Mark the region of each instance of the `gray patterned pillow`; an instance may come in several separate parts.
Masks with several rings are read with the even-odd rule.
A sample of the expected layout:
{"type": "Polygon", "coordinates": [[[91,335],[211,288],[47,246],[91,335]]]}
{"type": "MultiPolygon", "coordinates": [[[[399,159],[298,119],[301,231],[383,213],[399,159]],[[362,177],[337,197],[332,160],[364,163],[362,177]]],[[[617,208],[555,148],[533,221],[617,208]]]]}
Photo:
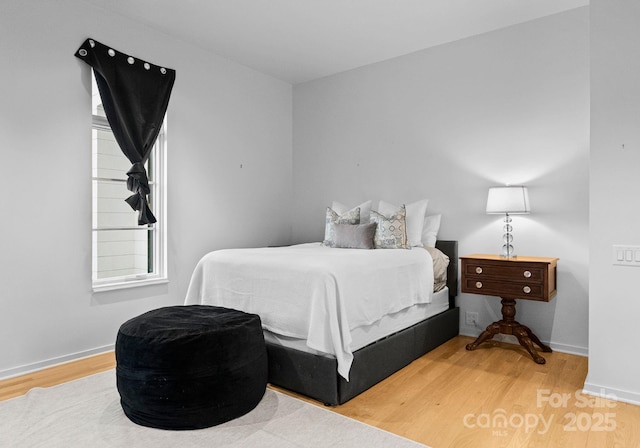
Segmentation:
{"type": "Polygon", "coordinates": [[[376,249],[409,249],[406,230],[406,209],[404,204],[394,214],[388,217],[372,210],[371,213],[371,222],[376,222],[376,229],[374,237],[374,245],[376,249]]]}
{"type": "Polygon", "coordinates": [[[330,247],[335,247],[335,235],[334,224],[349,224],[354,225],[360,223],[360,208],[358,207],[348,211],[341,215],[338,215],[334,210],[327,206],[326,214],[325,235],[323,245],[330,247]]]}

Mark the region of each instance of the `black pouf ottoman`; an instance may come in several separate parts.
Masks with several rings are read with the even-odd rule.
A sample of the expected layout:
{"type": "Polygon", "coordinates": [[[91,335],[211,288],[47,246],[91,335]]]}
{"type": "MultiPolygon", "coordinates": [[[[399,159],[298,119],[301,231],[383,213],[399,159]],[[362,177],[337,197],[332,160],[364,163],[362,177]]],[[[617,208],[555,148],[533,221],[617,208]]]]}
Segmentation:
{"type": "Polygon", "coordinates": [[[265,393],[267,381],[267,355],[259,316],[221,307],[194,305],[166,307],[147,312],[124,323],[119,329],[115,346],[117,387],[124,412],[131,421],[141,425],[156,428],[176,430],[197,429],[213,426],[242,416],[257,406],[265,393]]]}

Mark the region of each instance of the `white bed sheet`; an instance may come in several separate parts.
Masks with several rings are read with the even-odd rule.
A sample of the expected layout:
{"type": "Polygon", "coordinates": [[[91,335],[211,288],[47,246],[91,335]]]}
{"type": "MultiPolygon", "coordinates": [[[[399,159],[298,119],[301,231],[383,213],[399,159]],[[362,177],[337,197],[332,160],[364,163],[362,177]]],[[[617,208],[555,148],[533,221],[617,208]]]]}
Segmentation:
{"type": "Polygon", "coordinates": [[[347,380],[353,356],[352,330],[378,322],[385,315],[392,314],[417,304],[431,303],[433,293],[433,261],[429,252],[421,248],[373,250],[343,249],[328,248],[316,242],[298,245],[274,248],[220,250],[205,255],[195,267],[184,304],[205,304],[232,308],[260,315],[263,327],[267,330],[281,335],[305,340],[309,348],[334,355],[337,360],[339,373],[347,380]]]}
{"type": "MultiPolygon", "coordinates": [[[[351,347],[354,352],[374,342],[384,338],[449,309],[449,288],[445,288],[433,294],[432,303],[418,304],[392,314],[384,316],[378,321],[370,325],[358,327],[351,331],[352,342],[351,347]]],[[[295,338],[281,335],[265,330],[265,341],[285,347],[294,349],[317,355],[329,355],[307,347],[306,339],[295,338]]]]}

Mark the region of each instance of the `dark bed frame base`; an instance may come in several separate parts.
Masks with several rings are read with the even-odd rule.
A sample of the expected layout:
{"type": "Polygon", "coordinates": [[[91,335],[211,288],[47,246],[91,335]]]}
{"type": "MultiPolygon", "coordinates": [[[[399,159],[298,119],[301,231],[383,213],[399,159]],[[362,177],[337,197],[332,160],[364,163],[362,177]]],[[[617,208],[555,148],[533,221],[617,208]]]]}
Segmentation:
{"type": "Polygon", "coordinates": [[[435,246],[450,257],[447,281],[450,293],[449,299],[450,309],[355,351],[348,382],[337,373],[337,362],[334,356],[326,355],[316,355],[278,345],[267,343],[269,366],[268,381],[272,384],[312,398],[329,405],[338,405],[342,404],[376,384],[438,346],[459,334],[459,308],[455,307],[455,297],[457,293],[457,241],[439,241],[435,246]]]}

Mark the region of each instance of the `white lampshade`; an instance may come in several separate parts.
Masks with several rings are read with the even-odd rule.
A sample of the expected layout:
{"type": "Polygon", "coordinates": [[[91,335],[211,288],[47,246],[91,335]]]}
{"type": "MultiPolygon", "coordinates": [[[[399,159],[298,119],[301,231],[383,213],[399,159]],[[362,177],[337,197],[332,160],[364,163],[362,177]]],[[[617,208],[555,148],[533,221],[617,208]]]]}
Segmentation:
{"type": "Polygon", "coordinates": [[[493,187],[489,189],[486,207],[486,214],[528,214],[530,211],[528,192],[527,188],[523,186],[508,186],[504,187],[493,187]]]}

